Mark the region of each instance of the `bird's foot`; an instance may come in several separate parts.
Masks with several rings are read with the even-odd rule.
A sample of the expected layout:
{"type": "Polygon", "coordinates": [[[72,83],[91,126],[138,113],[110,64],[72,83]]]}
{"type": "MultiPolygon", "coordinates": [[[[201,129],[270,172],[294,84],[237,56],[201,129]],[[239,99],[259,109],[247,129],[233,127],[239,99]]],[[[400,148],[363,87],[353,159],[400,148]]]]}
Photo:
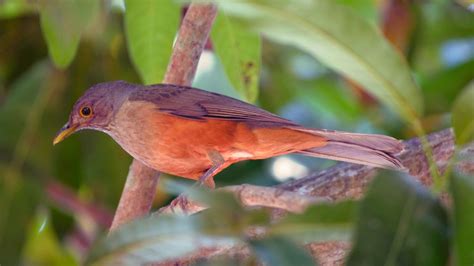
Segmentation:
{"type": "Polygon", "coordinates": [[[169,206],[173,211],[174,212],[181,212],[186,213],[186,210],[190,204],[190,202],[185,194],[181,194],[173,200],[172,201],[169,205],[169,206]]]}

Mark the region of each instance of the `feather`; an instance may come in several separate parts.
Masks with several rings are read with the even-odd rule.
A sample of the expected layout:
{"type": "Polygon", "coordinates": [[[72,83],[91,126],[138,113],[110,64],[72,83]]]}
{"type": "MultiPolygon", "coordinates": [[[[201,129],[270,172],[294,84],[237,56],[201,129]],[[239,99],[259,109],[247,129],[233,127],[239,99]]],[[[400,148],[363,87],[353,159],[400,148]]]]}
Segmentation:
{"type": "Polygon", "coordinates": [[[396,155],[403,151],[403,143],[400,141],[391,137],[373,134],[362,134],[333,131],[300,128],[299,130],[325,137],[328,141],[326,146],[304,150],[298,153],[310,156],[349,162],[377,167],[401,170],[406,170],[396,155]]]}
{"type": "Polygon", "coordinates": [[[260,124],[267,126],[296,126],[296,124],[290,121],[273,114],[248,103],[222,95],[190,87],[180,86],[168,84],[153,85],[137,90],[130,95],[129,100],[134,101],[147,101],[155,103],[160,111],[191,119],[202,120],[207,118],[246,122],[253,127],[260,124]]]}
{"type": "Polygon", "coordinates": [[[245,102],[222,95],[194,88],[169,84],[159,84],[146,86],[134,91],[128,98],[132,101],[146,101],[154,103],[159,111],[189,119],[198,120],[204,120],[211,119],[244,122],[251,128],[286,128],[301,132],[305,132],[327,139],[327,145],[303,150],[298,152],[306,155],[344,161],[379,167],[403,170],[403,166],[395,155],[403,150],[403,144],[399,141],[390,137],[379,135],[349,133],[336,131],[304,128],[292,122],[245,102]]]}

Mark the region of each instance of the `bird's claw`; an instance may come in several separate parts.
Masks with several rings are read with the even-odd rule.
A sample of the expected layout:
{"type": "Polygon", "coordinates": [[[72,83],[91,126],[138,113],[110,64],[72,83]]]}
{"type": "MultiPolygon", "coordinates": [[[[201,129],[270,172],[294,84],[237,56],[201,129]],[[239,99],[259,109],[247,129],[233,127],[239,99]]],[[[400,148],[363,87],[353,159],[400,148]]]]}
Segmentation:
{"type": "Polygon", "coordinates": [[[173,211],[174,212],[181,212],[186,213],[186,210],[190,203],[188,199],[184,194],[180,194],[178,197],[173,200],[172,201],[169,205],[173,211]]]}

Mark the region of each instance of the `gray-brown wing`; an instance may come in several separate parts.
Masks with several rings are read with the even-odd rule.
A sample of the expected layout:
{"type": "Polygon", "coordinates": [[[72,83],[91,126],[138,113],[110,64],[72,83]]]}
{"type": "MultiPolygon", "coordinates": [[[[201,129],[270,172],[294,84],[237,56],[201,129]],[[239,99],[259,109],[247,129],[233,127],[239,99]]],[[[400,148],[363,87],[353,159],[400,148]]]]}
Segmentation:
{"type": "Polygon", "coordinates": [[[130,95],[129,100],[146,101],[153,102],[160,111],[191,119],[201,120],[209,118],[238,121],[244,121],[251,124],[266,126],[297,126],[296,124],[257,107],[239,100],[222,95],[194,88],[167,84],[158,84],[141,88],[135,91],[130,95]]]}

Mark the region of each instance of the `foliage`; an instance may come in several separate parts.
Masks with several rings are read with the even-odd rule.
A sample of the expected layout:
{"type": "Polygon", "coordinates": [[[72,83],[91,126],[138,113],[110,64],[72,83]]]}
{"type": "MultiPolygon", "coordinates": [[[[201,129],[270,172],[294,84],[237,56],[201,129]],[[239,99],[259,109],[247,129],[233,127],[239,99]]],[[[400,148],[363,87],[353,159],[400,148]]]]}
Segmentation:
{"type": "Polygon", "coordinates": [[[474,191],[474,183],[473,178],[459,175],[454,175],[451,180],[451,193],[453,194],[454,206],[454,230],[455,234],[454,241],[454,246],[455,260],[458,265],[470,265],[474,260],[474,250],[472,246],[472,240],[474,236],[474,230],[472,226],[474,219],[474,214],[472,210],[474,207],[474,200],[470,196],[474,191]]]}
{"type": "Polygon", "coordinates": [[[160,82],[163,78],[169,58],[171,54],[172,46],[178,27],[179,21],[180,7],[171,1],[134,0],[132,1],[125,1],[125,7],[127,11],[124,17],[128,48],[132,61],[140,74],[145,84],[155,84],[160,82]]]}
{"type": "Polygon", "coordinates": [[[99,2],[94,0],[74,1],[57,1],[49,0],[47,1],[41,1],[39,5],[40,15],[40,21],[43,34],[48,45],[48,49],[50,56],[56,65],[61,68],[67,67],[73,59],[78,47],[80,38],[83,30],[87,26],[97,13],[99,6],[99,2]]]}
{"type": "Polygon", "coordinates": [[[439,200],[435,198],[427,191],[406,177],[402,178],[388,175],[383,175],[373,181],[372,185],[360,207],[360,218],[356,229],[355,244],[348,258],[348,265],[446,265],[448,259],[450,232],[447,222],[447,215],[439,200]],[[373,247],[377,247],[377,252],[373,253],[373,247]],[[385,200],[381,201],[380,198],[387,198],[391,201],[385,200]]]}
{"type": "Polygon", "coordinates": [[[261,41],[258,34],[250,32],[227,16],[223,13],[220,13],[215,21],[211,35],[213,42],[213,48],[222,63],[228,77],[235,89],[241,93],[246,100],[253,102],[257,99],[261,58],[261,41]]]}
{"type": "Polygon", "coordinates": [[[461,92],[454,104],[453,109],[452,118],[452,122],[457,138],[457,144],[464,144],[474,140],[474,120],[471,118],[474,113],[474,105],[472,104],[474,101],[474,82],[471,82],[466,88],[463,92],[461,92]]]}
{"type": "Polygon", "coordinates": [[[270,213],[265,210],[247,210],[241,207],[232,194],[198,189],[187,190],[191,199],[198,200],[208,205],[209,209],[193,216],[171,215],[154,215],[131,223],[121,228],[100,241],[91,254],[89,262],[93,264],[114,264],[120,262],[128,264],[134,264],[146,262],[160,262],[179,257],[196,251],[202,248],[209,248],[222,245],[233,245],[247,243],[251,246],[258,258],[273,265],[304,265],[313,260],[294,241],[303,239],[308,242],[319,241],[330,239],[348,239],[349,232],[346,227],[350,227],[354,213],[350,211],[356,205],[352,202],[347,202],[336,204],[315,205],[302,214],[292,214],[276,224],[270,224],[270,213]],[[248,238],[246,231],[252,228],[264,228],[268,226],[268,234],[259,240],[248,238]],[[336,226],[340,224],[345,226],[336,226]]]}
{"type": "MultiPolygon", "coordinates": [[[[315,204],[301,214],[291,214],[278,221],[271,221],[269,211],[243,208],[230,194],[198,190],[187,191],[192,197],[209,205],[210,209],[193,216],[152,216],[136,221],[97,241],[99,234],[104,234],[123,187],[130,158],[107,135],[95,133],[81,133],[53,149],[51,142],[55,132],[62,126],[74,101],[93,83],[120,79],[145,84],[161,82],[165,72],[184,6],[183,1],[57,0],[3,0],[0,6],[0,264],[68,265],[81,263],[88,257],[91,262],[123,261],[128,262],[164,260],[192,252],[198,248],[239,243],[250,247],[254,254],[250,264],[258,260],[273,265],[315,264],[302,246],[306,243],[333,240],[352,240],[354,244],[347,261],[347,265],[412,264],[446,264],[450,255],[457,266],[474,264],[472,214],[473,178],[448,170],[449,188],[441,188],[453,198],[453,208],[440,204],[436,194],[410,181],[410,177],[383,172],[371,185],[365,198],[360,201],[315,204]],[[257,236],[248,233],[257,227],[267,234],[257,236]]],[[[194,84],[206,89],[241,98],[307,126],[352,131],[381,133],[404,139],[429,131],[453,126],[459,145],[472,141],[474,136],[473,83],[474,12],[454,1],[407,1],[409,10],[397,0],[374,1],[332,0],[292,1],[248,0],[244,1],[219,1],[219,11],[207,50],[202,57],[194,84]],[[412,20],[393,22],[387,32],[379,21],[401,9],[409,14],[412,20]],[[387,40],[408,39],[408,47],[398,49],[387,40]],[[395,32],[404,32],[401,25],[408,26],[404,36],[389,36],[395,32]],[[413,124],[423,125],[425,129],[413,131],[413,124]],[[387,9],[388,2],[400,9],[387,9]]],[[[279,160],[242,162],[227,169],[216,178],[217,186],[248,182],[268,186],[280,182],[275,173],[279,160]]],[[[307,171],[328,166],[328,161],[290,157],[307,171]]],[[[160,184],[154,206],[165,205],[173,195],[160,184]]]]}
{"type": "Polygon", "coordinates": [[[328,66],[352,79],[365,87],[369,92],[392,108],[408,121],[415,120],[421,113],[423,106],[421,95],[412,78],[406,63],[383,36],[365,20],[357,15],[349,9],[330,0],[313,1],[310,5],[303,1],[297,1],[290,5],[285,1],[273,1],[257,0],[240,2],[226,1],[218,5],[225,10],[243,18],[251,24],[253,29],[258,31],[273,40],[284,43],[294,45],[309,53],[328,66]]]}

